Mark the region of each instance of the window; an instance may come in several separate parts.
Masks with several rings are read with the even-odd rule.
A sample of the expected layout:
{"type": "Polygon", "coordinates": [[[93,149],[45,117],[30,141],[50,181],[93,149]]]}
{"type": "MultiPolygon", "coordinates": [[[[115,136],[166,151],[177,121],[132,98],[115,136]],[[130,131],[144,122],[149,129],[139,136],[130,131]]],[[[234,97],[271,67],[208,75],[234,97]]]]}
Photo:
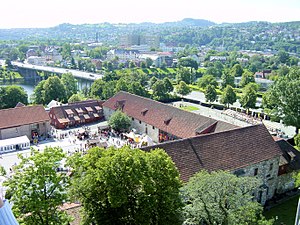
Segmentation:
{"type": "Polygon", "coordinates": [[[269,171],[272,171],[273,167],[273,163],[271,163],[269,169],[269,171]]]}
{"type": "Polygon", "coordinates": [[[256,176],[258,173],[258,168],[255,168],[254,172],[254,176],[256,176]]]}
{"type": "Polygon", "coordinates": [[[155,128],[156,127],[152,126],[152,129],[155,130],[155,128]]]}
{"type": "Polygon", "coordinates": [[[138,122],[141,124],[141,121],[138,122]]]}
{"type": "Polygon", "coordinates": [[[134,121],[134,118],[132,118],[132,121],[134,121]]]}

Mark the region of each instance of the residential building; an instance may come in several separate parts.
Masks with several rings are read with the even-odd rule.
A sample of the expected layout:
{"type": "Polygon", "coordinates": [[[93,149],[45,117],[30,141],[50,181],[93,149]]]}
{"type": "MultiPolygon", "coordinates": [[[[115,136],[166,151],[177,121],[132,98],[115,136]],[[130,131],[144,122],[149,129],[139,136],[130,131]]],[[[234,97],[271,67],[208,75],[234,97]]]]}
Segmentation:
{"type": "Polygon", "coordinates": [[[44,57],[35,56],[31,56],[27,58],[27,63],[29,64],[42,66],[46,64],[46,58],[44,57]]]}
{"type": "Polygon", "coordinates": [[[140,133],[145,133],[149,135],[154,142],[161,142],[192,137],[197,135],[228,130],[236,128],[234,125],[219,121],[190,112],[182,110],[178,108],[149,99],[121,91],[114,96],[103,103],[103,112],[106,119],[108,119],[116,110],[120,110],[127,114],[132,120],[132,127],[136,129],[140,133]]]}
{"type": "Polygon", "coordinates": [[[71,103],[54,107],[51,108],[49,114],[51,121],[51,125],[58,129],[63,129],[68,128],[74,126],[81,125],[102,120],[104,118],[102,108],[103,101],[93,100],[87,100],[85,101],[71,103]]]}
{"type": "Polygon", "coordinates": [[[50,120],[48,115],[43,106],[39,105],[36,106],[26,106],[7,109],[0,110],[0,140],[6,139],[13,138],[25,135],[27,136],[29,140],[33,140],[35,138],[46,138],[50,129],[50,123],[49,125],[50,120]]]}
{"type": "Polygon", "coordinates": [[[139,51],[133,50],[118,49],[114,49],[107,52],[107,59],[109,60],[113,60],[117,58],[120,61],[124,61],[137,60],[139,56],[139,51]]]}

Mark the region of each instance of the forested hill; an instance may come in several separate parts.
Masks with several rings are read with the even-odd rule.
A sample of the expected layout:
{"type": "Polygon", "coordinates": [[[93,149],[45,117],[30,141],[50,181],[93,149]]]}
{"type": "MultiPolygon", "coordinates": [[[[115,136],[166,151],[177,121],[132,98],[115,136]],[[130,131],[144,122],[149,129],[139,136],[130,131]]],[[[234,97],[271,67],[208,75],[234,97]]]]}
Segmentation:
{"type": "Polygon", "coordinates": [[[96,33],[98,33],[98,41],[105,43],[103,44],[117,45],[120,36],[127,34],[139,34],[158,35],[161,37],[161,41],[167,45],[176,46],[183,46],[187,44],[198,46],[206,45],[215,48],[221,48],[224,50],[238,50],[242,49],[259,50],[276,50],[283,49],[289,52],[300,53],[300,21],[296,22],[275,23],[263,22],[253,22],[229,24],[216,24],[210,21],[198,19],[187,18],[176,22],[169,22],[157,24],[153,23],[129,24],[112,24],[108,23],[94,24],[84,24],[80,25],[64,24],[49,28],[38,28],[2,29],[0,31],[0,40],[6,41],[9,40],[41,40],[81,41],[95,41],[96,33]]]}

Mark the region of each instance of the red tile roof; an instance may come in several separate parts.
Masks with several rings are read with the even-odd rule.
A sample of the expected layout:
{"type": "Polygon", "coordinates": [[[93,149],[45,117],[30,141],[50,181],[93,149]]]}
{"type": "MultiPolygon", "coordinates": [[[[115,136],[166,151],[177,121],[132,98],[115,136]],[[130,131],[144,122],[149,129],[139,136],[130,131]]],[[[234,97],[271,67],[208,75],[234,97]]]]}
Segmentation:
{"type": "Polygon", "coordinates": [[[215,130],[222,131],[231,129],[236,128],[236,126],[220,121],[219,121],[190,112],[182,110],[178,108],[165,104],[146,98],[135,95],[125,92],[121,91],[111,98],[106,101],[102,106],[115,110],[119,108],[129,116],[153,126],[161,130],[172,134],[180,138],[186,138],[191,137],[196,135],[196,132],[203,131],[210,126],[214,125],[212,132],[215,130]]]}
{"type": "Polygon", "coordinates": [[[66,119],[69,117],[66,115],[70,114],[72,114],[78,119],[76,120],[80,120],[79,116],[78,118],[78,113],[84,113],[93,112],[94,110],[95,114],[101,107],[103,103],[103,101],[93,100],[85,100],[87,101],[83,101],[71,103],[67,104],[69,105],[64,105],[53,107],[50,110],[51,113],[55,114],[55,116],[59,119],[66,119]]]}
{"type": "Polygon", "coordinates": [[[20,107],[1,110],[0,111],[0,129],[2,129],[19,126],[23,125],[49,121],[50,119],[47,112],[45,110],[43,106],[39,105],[35,106],[26,106],[20,107]]]}
{"type": "Polygon", "coordinates": [[[168,142],[153,146],[144,148],[142,149],[148,151],[156,148],[160,148],[164,149],[174,162],[179,170],[182,180],[187,181],[193,175],[201,170],[213,171],[222,170],[226,170],[231,171],[264,161],[282,155],[281,151],[279,147],[275,142],[264,125],[256,125],[248,127],[240,128],[227,131],[196,136],[196,137],[168,142]]]}

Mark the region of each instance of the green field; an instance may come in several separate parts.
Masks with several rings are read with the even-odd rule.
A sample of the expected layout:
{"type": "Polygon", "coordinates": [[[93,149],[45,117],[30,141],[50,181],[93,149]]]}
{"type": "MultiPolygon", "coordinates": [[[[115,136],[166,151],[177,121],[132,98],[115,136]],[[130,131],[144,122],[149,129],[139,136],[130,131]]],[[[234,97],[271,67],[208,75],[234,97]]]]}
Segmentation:
{"type": "Polygon", "coordinates": [[[199,108],[194,106],[183,106],[185,107],[181,107],[179,108],[187,111],[192,111],[199,110],[199,108]]]}
{"type": "Polygon", "coordinates": [[[269,210],[264,212],[264,214],[268,220],[269,219],[274,218],[275,220],[276,216],[277,216],[278,219],[275,221],[274,225],[279,225],[283,224],[288,225],[293,225],[295,221],[296,212],[299,196],[296,196],[274,207],[269,210]]]}

